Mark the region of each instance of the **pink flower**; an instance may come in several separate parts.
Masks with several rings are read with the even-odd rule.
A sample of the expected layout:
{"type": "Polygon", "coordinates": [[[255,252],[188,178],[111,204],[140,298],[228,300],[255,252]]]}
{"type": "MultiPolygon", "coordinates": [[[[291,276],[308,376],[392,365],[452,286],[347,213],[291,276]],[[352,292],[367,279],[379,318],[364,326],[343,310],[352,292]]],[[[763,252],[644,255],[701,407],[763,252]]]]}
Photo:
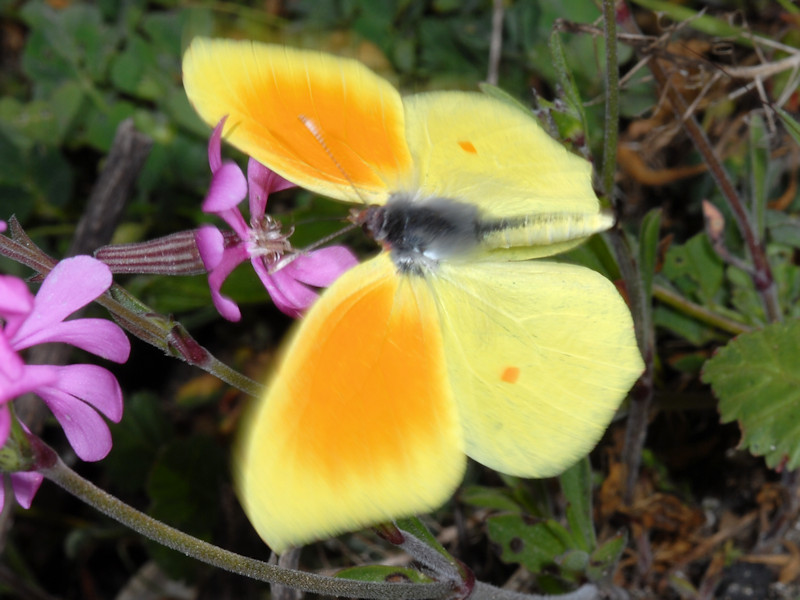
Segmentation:
{"type": "Polygon", "coordinates": [[[235,163],[221,160],[221,136],[224,117],[214,130],[209,142],[208,153],[212,176],[211,186],[203,204],[203,211],[219,216],[230,226],[234,234],[225,236],[215,226],[203,226],[197,231],[196,238],[201,257],[209,273],[209,284],[214,305],[223,317],[236,322],[242,317],[238,305],[220,292],[222,284],[235,267],[249,258],[257,274],[278,308],[290,316],[297,317],[314,302],[317,296],[316,288],[328,286],[342,273],[357,263],[355,256],[344,246],[334,246],[303,253],[293,250],[288,240],[292,232],[282,233],[280,224],[265,213],[269,193],[286,189],[294,185],[253,159],[249,159],[247,178],[235,163]],[[237,205],[249,194],[250,224],[246,222],[237,205]]]}
{"type": "MultiPolygon", "coordinates": [[[[27,365],[17,353],[38,344],[54,342],[67,343],[104,358],[120,363],[125,362],[130,352],[130,342],[119,326],[105,319],[82,318],[65,321],[66,317],[89,303],[108,289],[112,280],[108,267],[89,256],[78,256],[60,261],[46,277],[34,298],[23,281],[13,276],[0,276],[0,446],[4,445],[9,436],[12,416],[8,405],[15,397],[31,392],[39,396],[50,409],[60,424],[77,455],[84,460],[95,461],[104,458],[111,449],[111,436],[108,426],[98,412],[116,423],[121,419],[123,407],[121,390],[114,376],[105,368],[91,364],[61,365],[27,365]]],[[[38,473],[10,473],[11,481],[18,500],[22,506],[28,508],[42,478],[38,473]]],[[[5,500],[0,488],[0,508],[5,500]]]]}

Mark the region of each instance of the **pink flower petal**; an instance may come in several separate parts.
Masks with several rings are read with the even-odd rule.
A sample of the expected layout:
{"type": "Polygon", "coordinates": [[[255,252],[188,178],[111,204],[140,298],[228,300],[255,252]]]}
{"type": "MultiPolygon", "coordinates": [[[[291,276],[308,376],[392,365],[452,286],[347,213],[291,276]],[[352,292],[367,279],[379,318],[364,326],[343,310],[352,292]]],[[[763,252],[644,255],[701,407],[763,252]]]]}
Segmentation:
{"type": "Polygon", "coordinates": [[[9,378],[0,371],[0,402],[7,402],[26,393],[37,392],[41,387],[49,385],[56,381],[58,375],[53,371],[47,371],[53,367],[46,365],[30,365],[25,366],[19,377],[9,378]]]}
{"type": "Polygon", "coordinates": [[[343,273],[357,264],[358,260],[350,250],[343,246],[330,246],[298,257],[281,270],[302,282],[317,287],[326,287],[330,285],[343,273]]]}
{"type": "Polygon", "coordinates": [[[46,329],[33,332],[20,343],[14,343],[15,350],[21,350],[40,343],[55,342],[67,343],[106,359],[119,363],[124,363],[128,359],[130,352],[130,342],[126,335],[118,325],[105,319],[82,318],[49,325],[46,329]]]}
{"type": "Polygon", "coordinates": [[[283,292],[272,280],[272,276],[268,275],[262,279],[262,283],[267,291],[274,305],[283,313],[293,318],[299,318],[303,313],[303,308],[294,305],[290,299],[283,292]]]}
{"type": "Polygon", "coordinates": [[[34,302],[34,297],[23,280],[14,276],[0,275],[0,314],[7,322],[11,316],[27,315],[32,309],[34,302]]]}
{"type": "Polygon", "coordinates": [[[224,237],[217,227],[210,225],[204,225],[195,231],[195,238],[200,256],[207,271],[212,271],[219,264],[222,259],[224,248],[224,237]]]}
{"type": "Polygon", "coordinates": [[[215,127],[209,140],[208,151],[208,156],[209,164],[212,174],[216,172],[220,167],[222,163],[221,156],[221,137],[224,124],[227,118],[226,114],[218,123],[216,127],[215,127]]]}
{"type": "Polygon", "coordinates": [[[295,184],[285,179],[273,171],[252,158],[249,158],[248,165],[247,177],[249,189],[249,199],[250,215],[251,221],[255,219],[260,219],[265,214],[268,198],[271,193],[294,187],[295,184]]]}
{"type": "Polygon", "coordinates": [[[112,276],[109,268],[101,262],[89,256],[77,256],[60,261],[46,277],[35,298],[33,309],[17,330],[10,336],[13,347],[27,347],[24,342],[27,337],[47,329],[52,325],[63,321],[67,316],[91,302],[108,289],[112,281],[112,276]]]}
{"type": "Polygon", "coordinates": [[[11,416],[7,404],[2,404],[0,407],[0,447],[4,446],[10,433],[11,427],[11,416]]]}
{"type": "Polygon", "coordinates": [[[252,259],[253,267],[277,307],[286,314],[295,318],[301,315],[317,298],[317,293],[294,279],[290,275],[282,274],[282,270],[272,274],[269,273],[261,260],[252,259]]]}
{"type": "Polygon", "coordinates": [[[11,481],[13,490],[18,503],[25,509],[29,509],[33,499],[43,480],[43,476],[36,472],[19,472],[10,474],[11,481]]]}
{"type": "Polygon", "coordinates": [[[112,443],[110,431],[102,417],[90,406],[68,394],[54,388],[38,389],[38,394],[45,402],[61,425],[70,444],[81,459],[87,461],[97,461],[105,457],[111,449],[112,443]]]}
{"type": "MultiPolygon", "coordinates": [[[[1,327],[0,330],[0,380],[4,376],[10,379],[16,379],[21,377],[25,364],[21,357],[15,351],[11,346],[1,327]]],[[[0,399],[4,398],[3,390],[0,386],[0,399]]]]}
{"type": "Polygon", "coordinates": [[[237,266],[247,258],[247,251],[244,245],[238,245],[225,249],[222,259],[215,269],[209,275],[208,281],[213,303],[219,312],[225,319],[235,322],[240,321],[241,315],[238,305],[229,298],[221,294],[221,287],[224,281],[233,270],[237,266]]]}
{"type": "Polygon", "coordinates": [[[105,368],[96,365],[84,364],[76,364],[63,366],[41,365],[29,365],[28,369],[34,372],[39,368],[56,371],[57,379],[52,383],[36,390],[36,394],[43,395],[55,389],[74,398],[76,402],[85,402],[101,412],[112,421],[117,422],[121,419],[123,411],[123,396],[118,382],[113,374],[105,368]]]}
{"type": "Polygon", "coordinates": [[[226,162],[214,173],[208,193],[202,205],[202,211],[217,214],[235,207],[247,196],[247,182],[240,168],[234,162],[226,162]]]}

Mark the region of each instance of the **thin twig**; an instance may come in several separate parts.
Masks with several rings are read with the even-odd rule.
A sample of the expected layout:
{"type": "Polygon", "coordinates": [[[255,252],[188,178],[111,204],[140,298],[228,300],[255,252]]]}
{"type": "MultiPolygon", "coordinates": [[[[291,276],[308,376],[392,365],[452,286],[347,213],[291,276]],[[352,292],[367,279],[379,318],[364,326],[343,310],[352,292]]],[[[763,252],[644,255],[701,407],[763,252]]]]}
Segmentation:
{"type": "Polygon", "coordinates": [[[499,80],[499,68],[502,52],[502,34],[504,15],[504,7],[503,0],[493,0],[492,25],[490,44],[489,59],[487,78],[487,82],[492,85],[497,85],[499,80]]]}
{"type": "MultiPolygon", "coordinates": [[[[767,257],[763,241],[759,238],[749,213],[742,199],[739,195],[728,173],[715,151],[704,131],[693,115],[689,113],[687,101],[679,90],[672,84],[668,75],[658,61],[650,61],[648,65],[660,88],[665,91],[673,110],[678,118],[682,118],[682,126],[707,165],[709,171],[730,208],[748,251],[753,264],[752,277],[769,322],[782,321],[782,313],[778,299],[777,289],[767,257]]],[[[621,23],[629,32],[641,33],[629,13],[621,23]]]]}
{"type": "MultiPolygon", "coordinates": [[[[627,472],[625,494],[626,501],[630,501],[641,460],[641,449],[644,444],[650,407],[653,395],[652,376],[652,367],[654,352],[654,338],[652,324],[651,299],[646,297],[638,262],[630,245],[620,229],[616,228],[608,234],[628,293],[634,320],[637,342],[645,363],[645,370],[631,393],[631,406],[627,424],[625,445],[623,454],[627,472]]],[[[616,46],[616,31],[617,7],[614,0],[603,0],[604,35],[606,40],[606,104],[603,183],[609,196],[613,195],[618,137],[619,99],[619,79],[616,46]]]]}

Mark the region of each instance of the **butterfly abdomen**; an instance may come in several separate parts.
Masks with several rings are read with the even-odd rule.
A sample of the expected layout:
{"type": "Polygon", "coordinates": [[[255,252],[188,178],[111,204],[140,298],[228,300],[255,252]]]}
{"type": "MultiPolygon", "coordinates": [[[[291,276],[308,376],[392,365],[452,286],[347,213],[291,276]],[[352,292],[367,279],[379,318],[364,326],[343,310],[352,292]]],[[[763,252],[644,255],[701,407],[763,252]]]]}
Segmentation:
{"type": "Polygon", "coordinates": [[[480,244],[487,249],[525,247],[551,245],[572,240],[582,239],[610,228],[615,221],[610,213],[600,212],[596,214],[574,213],[561,213],[539,214],[493,220],[481,221],[479,229],[480,244]]]}

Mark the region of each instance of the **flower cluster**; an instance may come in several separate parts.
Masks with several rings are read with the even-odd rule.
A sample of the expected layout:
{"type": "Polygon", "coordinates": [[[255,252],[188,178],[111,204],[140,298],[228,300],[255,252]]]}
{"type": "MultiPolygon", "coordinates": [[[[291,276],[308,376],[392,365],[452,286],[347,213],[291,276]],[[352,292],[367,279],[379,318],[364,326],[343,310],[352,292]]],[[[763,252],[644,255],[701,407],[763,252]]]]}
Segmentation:
{"type": "MultiPolygon", "coordinates": [[[[111,449],[111,436],[108,426],[98,412],[114,422],[121,420],[123,406],[121,390],[115,377],[105,368],[91,364],[55,365],[26,364],[19,353],[38,344],[57,342],[66,343],[114,362],[126,362],[130,351],[130,342],[119,326],[105,319],[84,318],[65,320],[72,313],[90,303],[109,288],[113,279],[107,266],[89,256],[77,256],[59,262],[46,277],[35,298],[21,279],[11,276],[0,276],[0,447],[9,439],[13,417],[9,405],[12,400],[26,393],[33,393],[40,397],[56,417],[77,455],[83,460],[94,461],[104,458],[111,449]]],[[[17,472],[9,474],[17,500],[23,506],[28,508],[43,477],[36,472],[17,472]]],[[[5,501],[3,491],[0,487],[0,509],[5,501]]]]}
{"type": "MultiPolygon", "coordinates": [[[[84,255],[63,260],[48,274],[34,298],[21,278],[0,275],[0,447],[11,443],[19,429],[10,402],[24,394],[33,393],[40,397],[56,417],[78,457],[91,462],[105,458],[112,446],[111,433],[103,417],[115,422],[121,420],[123,405],[121,390],[113,374],[103,367],[88,364],[60,365],[25,364],[20,352],[42,343],[66,343],[109,360],[121,363],[127,360],[131,345],[121,328],[108,320],[84,318],[65,320],[72,313],[88,304],[108,289],[113,279],[110,267],[99,260],[84,255]]],[[[171,274],[204,266],[208,274],[213,302],[222,316],[234,322],[242,318],[237,304],[220,292],[223,282],[236,266],[248,259],[278,308],[291,316],[299,316],[317,299],[317,288],[325,287],[358,262],[350,250],[339,245],[306,252],[294,250],[288,240],[292,232],[281,232],[281,224],[265,214],[269,194],[294,185],[251,158],[246,176],[235,163],[221,161],[222,120],[212,134],[207,151],[213,178],[202,209],[223,219],[233,230],[224,234],[209,224],[189,235],[175,234],[154,242],[128,245],[120,250],[105,250],[105,260],[122,272],[136,272],[137,265],[153,269],[172,268],[171,274]],[[249,225],[237,206],[246,196],[249,200],[249,225]]],[[[5,463],[17,501],[28,509],[43,477],[37,472],[26,470],[36,467],[22,460],[13,464],[5,463]]],[[[0,511],[6,498],[0,486],[0,511]]],[[[5,231],[7,224],[0,220],[0,232],[5,231]]]]}
{"type": "Polygon", "coordinates": [[[221,137],[224,118],[216,127],[209,141],[208,154],[212,177],[211,186],[203,204],[203,211],[221,217],[231,228],[236,235],[225,237],[215,226],[202,226],[195,235],[200,255],[209,273],[209,284],[214,305],[223,317],[237,322],[241,317],[238,306],[220,291],[223,282],[236,266],[249,258],[255,271],[278,308],[292,317],[300,316],[317,298],[316,288],[328,286],[342,273],[356,264],[357,260],[350,250],[342,246],[332,246],[305,253],[294,251],[288,241],[291,231],[283,234],[280,224],[265,213],[269,194],[289,188],[294,185],[252,158],[248,162],[247,179],[237,164],[221,159],[221,137]],[[249,198],[250,221],[249,227],[237,205],[245,198],[249,198]]]}

